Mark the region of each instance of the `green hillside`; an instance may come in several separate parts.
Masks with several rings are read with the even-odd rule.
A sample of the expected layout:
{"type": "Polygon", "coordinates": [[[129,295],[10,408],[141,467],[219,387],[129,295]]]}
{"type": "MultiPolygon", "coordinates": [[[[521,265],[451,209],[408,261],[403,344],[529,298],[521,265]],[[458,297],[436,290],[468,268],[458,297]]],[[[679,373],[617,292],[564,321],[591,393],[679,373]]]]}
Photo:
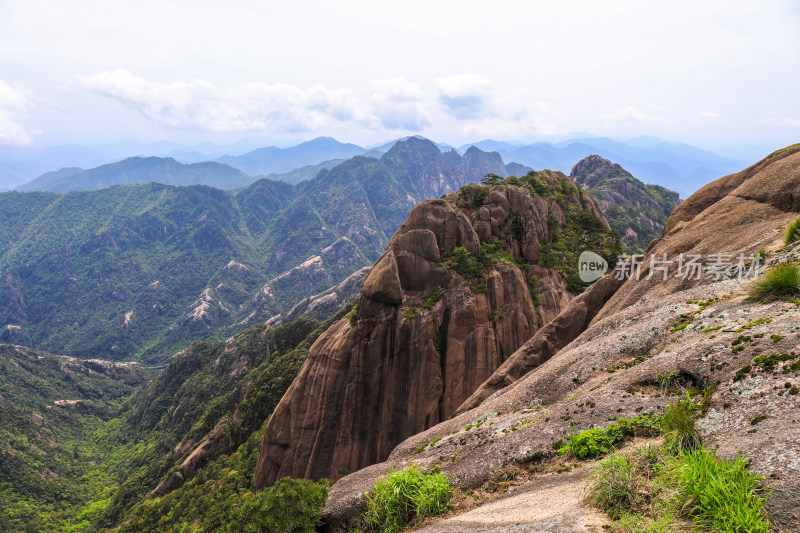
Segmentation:
{"type": "Polygon", "coordinates": [[[597,199],[609,224],[620,233],[623,244],[628,254],[643,253],[651,241],[660,236],[668,217],[680,202],[679,194],[658,185],[646,184],[637,179],[622,167],[596,155],[591,155],[578,162],[572,169],[571,177],[597,199]]]}
{"type": "Polygon", "coordinates": [[[67,355],[162,363],[194,339],[222,339],[254,323],[274,319],[301,300],[324,291],[375,261],[416,202],[452,191],[490,172],[505,175],[505,166],[499,156],[472,149],[463,157],[454,152],[442,153],[431,141],[412,137],[397,144],[379,159],[358,156],[295,186],[263,178],[234,194],[205,186],[172,186],[154,183],[64,193],[0,193],[0,230],[6,238],[0,244],[0,340],[67,355]]]}
{"type": "Polygon", "coordinates": [[[108,449],[98,437],[131,393],[151,375],[152,371],[132,363],[113,364],[103,361],[83,361],[0,343],[0,511],[0,531],[86,531],[112,493],[116,483],[111,469],[105,460],[108,449]]]}

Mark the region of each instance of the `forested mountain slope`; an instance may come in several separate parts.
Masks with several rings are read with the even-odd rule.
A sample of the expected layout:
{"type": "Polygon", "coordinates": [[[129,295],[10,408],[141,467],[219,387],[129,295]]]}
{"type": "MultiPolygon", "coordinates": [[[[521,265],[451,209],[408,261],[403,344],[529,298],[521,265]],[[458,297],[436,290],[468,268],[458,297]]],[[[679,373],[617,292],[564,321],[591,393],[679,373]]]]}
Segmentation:
{"type": "MultiPolygon", "coordinates": [[[[444,153],[426,139],[412,138],[395,144],[382,158],[356,157],[295,186],[263,179],[234,194],[205,186],[175,187],[154,183],[66,193],[0,193],[0,326],[0,340],[70,355],[121,360],[136,357],[149,362],[162,362],[191,340],[220,338],[259,321],[275,320],[303,299],[327,290],[375,260],[416,203],[448,192],[491,173],[506,175],[506,167],[499,155],[471,149],[463,157],[453,151],[444,153]]],[[[339,302],[352,295],[338,294],[339,302]]]]}

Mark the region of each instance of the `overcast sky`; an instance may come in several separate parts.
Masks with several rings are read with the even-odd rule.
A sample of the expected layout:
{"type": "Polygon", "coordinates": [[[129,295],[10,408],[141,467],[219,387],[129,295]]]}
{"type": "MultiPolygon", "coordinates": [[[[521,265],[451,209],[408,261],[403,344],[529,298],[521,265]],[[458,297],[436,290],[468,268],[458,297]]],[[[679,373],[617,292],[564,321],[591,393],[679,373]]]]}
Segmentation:
{"type": "Polygon", "coordinates": [[[579,132],[622,138],[649,135],[711,147],[750,145],[778,147],[800,141],[800,1],[563,1],[408,0],[389,2],[361,0],[312,1],[108,0],[0,0],[0,144],[37,144],[81,143],[127,139],[230,142],[253,135],[288,140],[330,135],[344,141],[367,144],[414,133],[454,144],[482,138],[536,140],[579,132]]]}

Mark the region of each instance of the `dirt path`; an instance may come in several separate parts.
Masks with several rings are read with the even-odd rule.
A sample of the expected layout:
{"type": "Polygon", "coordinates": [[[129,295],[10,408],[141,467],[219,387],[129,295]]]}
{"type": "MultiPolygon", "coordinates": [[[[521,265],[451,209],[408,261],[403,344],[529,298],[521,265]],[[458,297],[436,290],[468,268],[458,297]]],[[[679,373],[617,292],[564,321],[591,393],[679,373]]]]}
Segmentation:
{"type": "Polygon", "coordinates": [[[575,532],[598,533],[605,531],[602,526],[609,523],[608,519],[603,513],[591,508],[584,502],[586,481],[580,476],[585,470],[567,473],[546,475],[524,484],[505,494],[464,513],[418,530],[426,533],[499,532],[518,533],[526,532],[549,533],[571,533],[575,532]]]}

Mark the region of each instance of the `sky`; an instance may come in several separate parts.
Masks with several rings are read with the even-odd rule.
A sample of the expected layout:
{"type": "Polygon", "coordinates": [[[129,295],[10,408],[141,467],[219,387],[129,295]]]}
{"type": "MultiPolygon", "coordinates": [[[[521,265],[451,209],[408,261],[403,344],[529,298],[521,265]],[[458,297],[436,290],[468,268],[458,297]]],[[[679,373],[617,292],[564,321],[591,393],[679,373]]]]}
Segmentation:
{"type": "Polygon", "coordinates": [[[416,133],[452,145],[483,139],[534,141],[588,134],[622,139],[648,135],[714,149],[747,146],[780,147],[800,141],[800,1],[627,1],[539,1],[405,0],[401,2],[366,1],[146,0],[135,1],[0,0],[0,145],[35,146],[129,140],[225,143],[259,135],[283,143],[326,135],[365,145],[416,133]]]}

